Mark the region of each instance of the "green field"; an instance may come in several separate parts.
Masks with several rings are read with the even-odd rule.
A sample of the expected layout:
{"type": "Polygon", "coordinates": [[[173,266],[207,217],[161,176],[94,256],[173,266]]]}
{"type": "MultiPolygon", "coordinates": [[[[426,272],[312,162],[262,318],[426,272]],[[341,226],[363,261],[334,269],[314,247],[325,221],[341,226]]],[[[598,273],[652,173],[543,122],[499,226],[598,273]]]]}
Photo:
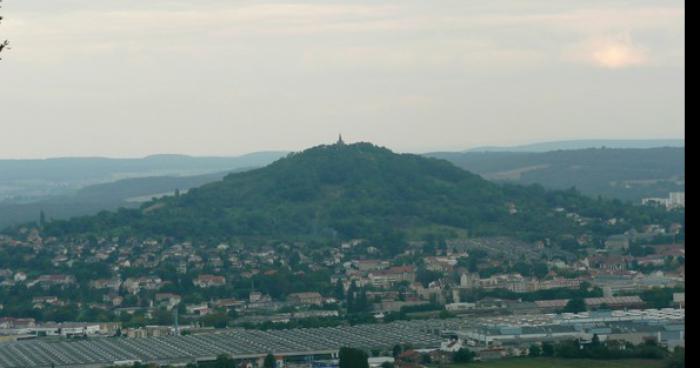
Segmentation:
{"type": "Polygon", "coordinates": [[[639,360],[635,359],[625,360],[598,360],[576,359],[535,358],[522,358],[518,359],[507,359],[481,363],[474,363],[450,366],[450,368],[546,368],[664,368],[666,362],[663,360],[639,360]]]}

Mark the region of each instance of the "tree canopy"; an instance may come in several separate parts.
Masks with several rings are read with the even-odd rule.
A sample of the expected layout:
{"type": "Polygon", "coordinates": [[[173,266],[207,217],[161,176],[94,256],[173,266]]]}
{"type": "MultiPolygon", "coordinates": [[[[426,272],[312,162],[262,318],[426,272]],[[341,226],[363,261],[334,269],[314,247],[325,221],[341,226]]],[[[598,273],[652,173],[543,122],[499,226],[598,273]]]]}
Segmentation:
{"type": "Polygon", "coordinates": [[[368,358],[368,354],[362,350],[351,348],[344,347],[340,349],[339,354],[339,368],[369,368],[368,358]]]}
{"type": "MultiPolygon", "coordinates": [[[[409,233],[416,229],[458,229],[472,236],[506,235],[529,241],[548,239],[555,242],[592,232],[601,238],[627,230],[629,226],[653,223],[667,224],[684,221],[683,215],[654,208],[630,206],[621,202],[587,198],[574,190],[548,191],[539,186],[498,185],[457,167],[447,161],[410,154],[397,154],[367,142],[348,145],[322,145],[289,155],[263,168],[229,175],[223,180],[192,189],[188,193],[154,200],[137,209],[123,209],[75,219],[48,222],[43,230],[50,236],[71,236],[90,234],[158,236],[165,235],[181,239],[226,240],[233,238],[312,238],[341,239],[364,238],[381,245],[384,251],[391,254],[400,253],[409,233]],[[565,215],[568,210],[582,216],[602,219],[583,226],[565,215]],[[628,218],[626,226],[607,225],[603,220],[615,217],[628,218]],[[555,212],[554,208],[564,208],[564,212],[555,212]],[[517,208],[517,213],[510,213],[510,208],[517,208]]],[[[540,275],[546,271],[543,267],[527,271],[540,275]]],[[[425,282],[432,277],[426,274],[425,282]]]]}

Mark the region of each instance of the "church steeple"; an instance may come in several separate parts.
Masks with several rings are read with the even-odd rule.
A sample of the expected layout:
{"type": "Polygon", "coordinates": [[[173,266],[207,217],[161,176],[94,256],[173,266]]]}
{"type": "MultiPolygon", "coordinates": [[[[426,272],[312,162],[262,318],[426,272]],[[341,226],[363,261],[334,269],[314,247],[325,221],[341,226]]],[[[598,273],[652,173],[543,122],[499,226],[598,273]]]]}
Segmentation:
{"type": "Polygon", "coordinates": [[[345,144],[342,138],[342,134],[339,134],[339,137],[337,142],[335,143],[340,146],[345,145],[345,144]]]}

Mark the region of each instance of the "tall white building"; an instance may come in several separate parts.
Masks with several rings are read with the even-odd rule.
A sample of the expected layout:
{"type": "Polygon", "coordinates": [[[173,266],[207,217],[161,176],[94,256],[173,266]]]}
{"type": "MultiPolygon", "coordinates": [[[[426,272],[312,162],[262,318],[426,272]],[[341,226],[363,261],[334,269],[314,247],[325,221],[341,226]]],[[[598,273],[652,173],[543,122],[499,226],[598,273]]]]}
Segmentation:
{"type": "Polygon", "coordinates": [[[685,192],[671,192],[669,195],[669,207],[685,207],[685,192]]]}
{"type": "Polygon", "coordinates": [[[685,192],[670,192],[667,198],[642,198],[642,204],[646,204],[657,203],[666,207],[669,208],[685,207],[685,192]]]}

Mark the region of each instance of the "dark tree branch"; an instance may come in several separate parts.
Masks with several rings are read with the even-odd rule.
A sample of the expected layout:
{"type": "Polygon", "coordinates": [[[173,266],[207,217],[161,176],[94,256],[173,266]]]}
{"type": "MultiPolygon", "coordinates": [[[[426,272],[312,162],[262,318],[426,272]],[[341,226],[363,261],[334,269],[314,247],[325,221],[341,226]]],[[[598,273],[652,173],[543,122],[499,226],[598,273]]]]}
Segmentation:
{"type": "MultiPolygon", "coordinates": [[[[0,53],[5,49],[10,49],[8,46],[10,41],[6,40],[1,43],[0,44],[0,53]]],[[[0,15],[0,23],[1,25],[3,18],[4,20],[3,16],[0,15]]],[[[0,3],[2,3],[3,0],[0,0],[0,3]]],[[[2,8],[1,4],[0,6],[0,8],[2,8]]],[[[1,61],[3,59],[1,58],[0,58],[1,61]]]]}

